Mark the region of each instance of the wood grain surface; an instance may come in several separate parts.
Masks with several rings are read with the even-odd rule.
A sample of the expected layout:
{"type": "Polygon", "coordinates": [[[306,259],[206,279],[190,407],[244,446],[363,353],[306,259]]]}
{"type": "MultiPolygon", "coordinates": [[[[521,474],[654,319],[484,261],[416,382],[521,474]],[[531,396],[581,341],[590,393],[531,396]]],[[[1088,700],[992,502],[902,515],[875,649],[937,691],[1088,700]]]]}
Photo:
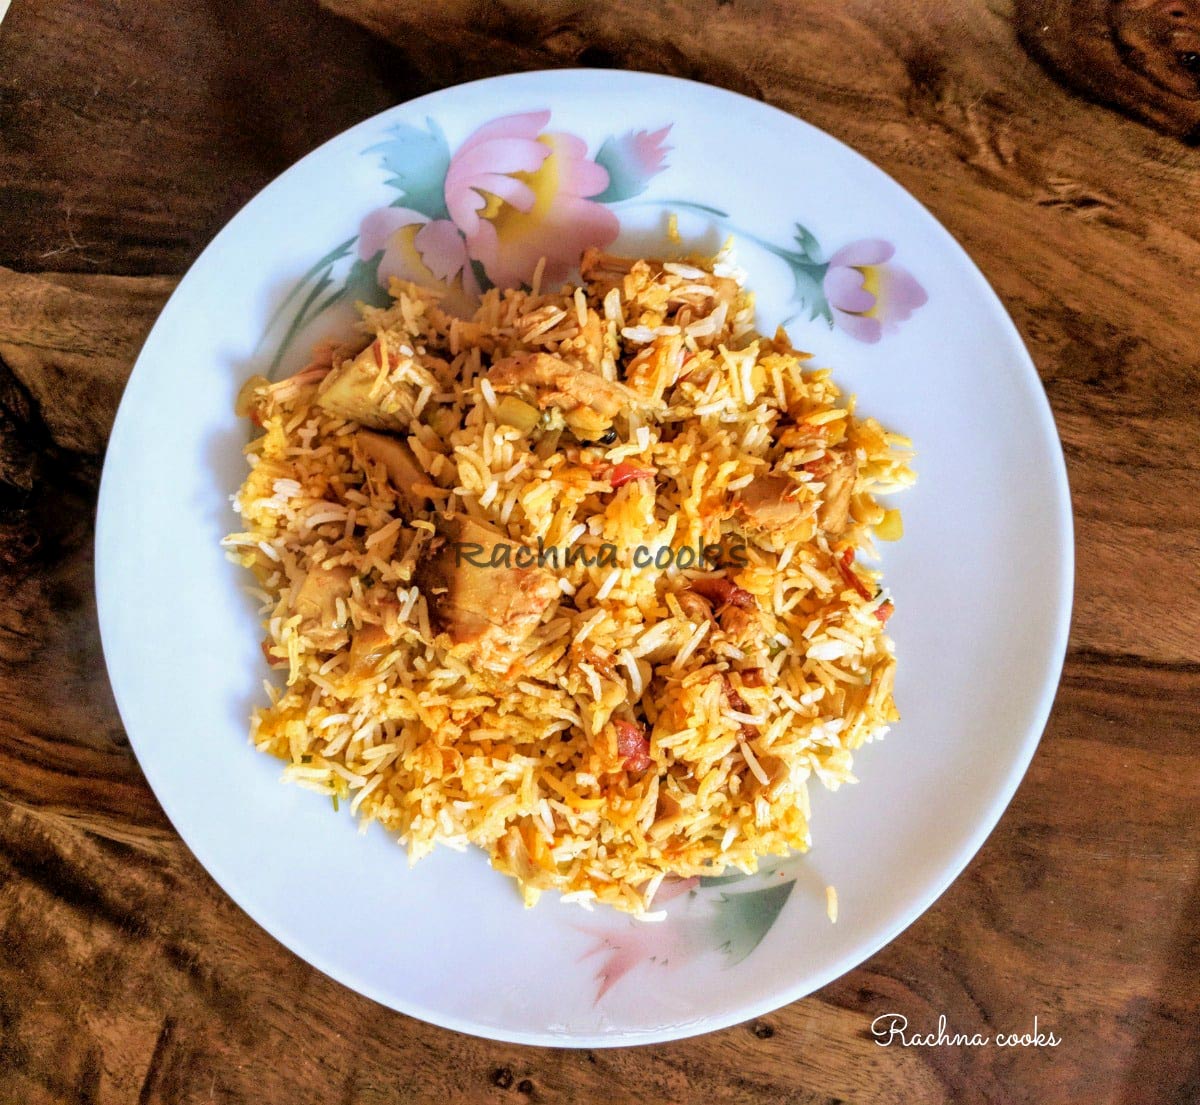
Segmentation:
{"type": "Polygon", "coordinates": [[[1191,1105],[1200,1100],[1200,463],[1200,343],[1196,323],[1200,269],[1200,93],[1194,0],[1046,0],[1034,2],[704,0],[672,2],[328,0],[326,11],[300,1],[17,0],[0,30],[0,372],[0,1105],[126,1105],[463,1102],[932,1103],[1191,1105]],[[691,1041],[614,1051],[532,1049],[476,1040],[412,1021],[341,988],[274,943],[216,887],[172,831],[136,767],[105,679],[92,596],[92,525],[100,461],[123,381],[153,318],[184,269],[236,208],[297,157],[347,126],[406,97],[493,72],[579,64],[660,70],[733,88],[797,114],[867,154],[924,202],[973,255],[1012,313],[1042,375],[1066,449],[1079,541],[1076,608],[1063,682],[1042,745],[1009,811],[968,869],[926,915],[874,958],[818,993],[758,1021],[691,1041]],[[877,1047],[868,1027],[884,1011],[985,1033],[1050,1027],[1063,1041],[1056,1049],[877,1047]]]}

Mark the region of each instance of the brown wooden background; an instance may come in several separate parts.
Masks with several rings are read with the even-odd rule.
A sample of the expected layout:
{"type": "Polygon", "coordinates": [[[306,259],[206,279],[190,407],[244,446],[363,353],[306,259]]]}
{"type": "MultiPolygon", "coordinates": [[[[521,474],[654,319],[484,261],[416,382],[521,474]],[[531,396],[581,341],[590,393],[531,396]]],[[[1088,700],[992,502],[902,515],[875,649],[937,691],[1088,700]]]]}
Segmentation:
{"type": "Polygon", "coordinates": [[[683,2],[328,0],[328,11],[301,0],[17,0],[0,31],[0,562],[0,1104],[485,1102],[1096,1103],[1191,1105],[1200,1100],[1200,752],[1200,540],[1200,335],[1200,10],[1195,0],[963,0],[698,0],[683,2]],[[699,1039],[641,1049],[553,1052],[474,1040],[414,1022],[342,989],[275,944],[217,889],[167,825],[128,748],[104,675],[92,599],[91,538],[97,479],[107,430],[137,347],[174,282],[220,226],[260,187],[319,142],[388,105],[456,81],[518,69],[572,64],[643,68],[708,80],[789,109],[866,153],[929,206],[975,257],[1012,312],[1045,381],[1066,449],[1076,510],[1078,575],[1073,633],[1061,690],[1041,748],[1014,803],[981,853],[932,911],[869,962],[808,999],[755,1022],[699,1039]],[[989,1034],[1038,1022],[1064,1039],[1056,1049],[879,1049],[866,1029],[885,1010],[989,1034]]]}

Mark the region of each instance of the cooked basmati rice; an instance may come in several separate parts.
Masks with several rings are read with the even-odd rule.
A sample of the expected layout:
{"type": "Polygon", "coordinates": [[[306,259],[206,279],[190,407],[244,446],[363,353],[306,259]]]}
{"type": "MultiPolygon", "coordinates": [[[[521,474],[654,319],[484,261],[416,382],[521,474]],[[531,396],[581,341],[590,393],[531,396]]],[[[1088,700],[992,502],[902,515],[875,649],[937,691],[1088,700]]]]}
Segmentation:
{"type": "Polygon", "coordinates": [[[394,281],[390,308],[363,307],[362,340],[322,354],[288,382],[251,381],[239,402],[263,432],[246,448],[251,470],[235,502],[244,530],[225,539],[229,556],[254,573],[265,609],[264,654],[286,679],[253,714],[250,733],[256,746],[287,761],[286,780],[350,801],[352,813],[398,834],[414,862],[438,844],[484,847],[498,869],[517,878],[528,905],[549,888],[589,908],[594,900],[644,916],[663,879],[756,870],[760,858],[808,849],[808,780],[812,775],[831,788],[852,780],[852,752],[894,722],[892,645],[883,625],[892,608],[875,571],[853,561],[884,514],[874,494],[911,485],[907,440],[851,413],[826,370],[808,371],[782,332],[770,339],[753,334],[753,302],[729,262],[628,260],[591,254],[580,286],[543,292],[539,270],[529,291],[488,291],[469,320],[449,317],[433,291],[394,281]],[[617,561],[556,563],[554,595],[527,636],[493,654],[447,635],[434,591],[421,584],[421,566],[443,538],[448,514],[493,526],[516,547],[616,548],[617,561]],[[533,429],[501,420],[507,398],[488,374],[503,359],[534,352],[629,389],[608,444],[578,439],[540,397],[533,429]],[[330,382],[358,357],[370,359],[369,400],[383,425],[333,407],[330,382]],[[363,452],[372,438],[405,434],[419,480],[409,485],[363,452]],[[305,581],[335,579],[340,591],[319,617],[305,581]],[[845,517],[834,520],[838,461],[854,472],[841,486],[845,517]],[[665,567],[635,563],[638,549],[671,555],[665,567]],[[682,553],[720,545],[715,565],[682,553]],[[769,485],[783,489],[763,507],[760,490],[769,485]]]}

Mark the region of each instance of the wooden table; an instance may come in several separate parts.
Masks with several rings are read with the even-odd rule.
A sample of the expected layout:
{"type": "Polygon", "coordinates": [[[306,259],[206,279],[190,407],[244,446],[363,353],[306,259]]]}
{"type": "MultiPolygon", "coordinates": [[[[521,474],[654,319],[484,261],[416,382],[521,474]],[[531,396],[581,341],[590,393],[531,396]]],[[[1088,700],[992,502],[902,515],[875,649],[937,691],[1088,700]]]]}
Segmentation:
{"type": "Polygon", "coordinates": [[[0,31],[0,341],[0,1103],[78,1103],[712,1102],[1194,1103],[1200,1100],[1200,754],[1200,594],[1200,390],[1197,281],[1200,276],[1200,10],[1194,0],[909,2],[744,0],[614,3],[327,0],[340,16],[298,0],[138,3],[134,0],[18,0],[0,31]],[[639,1049],[555,1051],[494,1044],[425,1026],[343,989],[274,943],[215,886],[170,828],[136,766],[105,681],[92,594],[92,517],[106,432],[139,343],[175,281],[220,226],[260,187],[321,140],[397,101],[482,74],[568,64],[646,68],[707,80],[777,104],[862,150],[922,200],[975,257],[1015,318],[1045,382],[1066,450],[1076,514],[1078,581],[1069,656],[1054,712],[1028,777],[987,845],[933,909],[869,962],[793,1007],[704,1038],[639,1049]],[[1038,1024],[1062,1038],[1058,1048],[877,1047],[868,1025],[882,1011],[992,1034],[1038,1024]]]}

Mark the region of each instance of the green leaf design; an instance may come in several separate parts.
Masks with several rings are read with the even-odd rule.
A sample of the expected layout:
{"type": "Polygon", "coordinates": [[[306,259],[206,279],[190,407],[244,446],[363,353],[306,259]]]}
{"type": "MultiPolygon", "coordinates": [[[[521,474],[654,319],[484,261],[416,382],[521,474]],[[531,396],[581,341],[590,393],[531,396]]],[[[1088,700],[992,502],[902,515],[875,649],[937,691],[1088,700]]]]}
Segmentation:
{"type": "Polygon", "coordinates": [[[809,263],[788,251],[778,251],[778,255],[787,263],[792,273],[794,283],[793,298],[809,311],[808,316],[809,321],[821,317],[832,323],[832,314],[823,289],[823,278],[828,266],[814,263],[809,263]]]}
{"type": "Polygon", "coordinates": [[[731,873],[718,876],[699,876],[699,888],[704,889],[721,886],[753,879],[763,879],[777,874],[781,866],[788,861],[769,859],[764,861],[756,872],[748,874],[735,869],[731,873]]]}
{"type": "Polygon", "coordinates": [[[732,874],[717,876],[701,876],[699,880],[700,887],[704,889],[726,885],[733,883],[743,881],[751,876],[739,871],[732,874]]]}
{"type": "Polygon", "coordinates": [[[795,238],[798,249],[794,250],[769,242],[755,234],[729,224],[727,212],[714,207],[681,199],[652,200],[653,205],[707,215],[719,221],[736,236],[752,242],[782,260],[792,273],[794,286],[792,298],[808,311],[807,321],[822,318],[832,326],[832,311],[824,294],[823,281],[829,264],[819,259],[822,253],[818,240],[802,225],[797,222],[795,238]]]}
{"type": "Polygon", "coordinates": [[[481,292],[485,292],[493,287],[493,283],[487,274],[481,262],[476,259],[471,258],[469,262],[481,292]]]}
{"type": "MultiPolygon", "coordinates": [[[[328,266],[321,274],[316,283],[312,286],[288,327],[271,363],[271,372],[277,369],[294,339],[307,324],[323,307],[310,314],[314,306],[332,282],[331,273],[332,266],[328,266]]],[[[303,287],[303,282],[297,289],[303,287]]]]}
{"type": "Polygon", "coordinates": [[[673,209],[686,210],[720,219],[725,219],[729,217],[727,212],[719,208],[696,202],[678,199],[653,200],[653,205],[673,209]]]}
{"type": "Polygon", "coordinates": [[[795,239],[799,247],[800,254],[807,259],[817,263],[821,263],[821,250],[818,240],[801,224],[795,223],[796,230],[795,239]]]}
{"type": "Polygon", "coordinates": [[[264,331],[264,338],[270,332],[286,310],[307,285],[325,269],[348,255],[357,239],[357,235],[344,241],[312,265],[308,271],[299,278],[288,294],[271,316],[264,331]]]}
{"type": "Polygon", "coordinates": [[[432,118],[426,118],[426,129],[405,124],[393,128],[391,138],[370,147],[364,153],[382,153],[381,164],[391,174],[386,183],[399,190],[403,196],[392,205],[408,207],[432,219],[448,218],[444,195],[444,185],[451,158],[450,151],[443,132],[432,118]]]}
{"type": "Polygon", "coordinates": [[[737,965],[752,953],[776,921],[789,898],[795,883],[795,879],[754,891],[732,894],[722,894],[714,905],[716,912],[711,924],[710,932],[714,943],[729,959],[728,966],[737,965]]]}
{"type": "Polygon", "coordinates": [[[606,138],[594,156],[595,163],[605,169],[609,177],[608,186],[599,194],[593,197],[594,202],[609,204],[632,198],[642,193],[648,185],[649,179],[636,171],[629,163],[622,151],[619,139],[614,136],[606,138]]]}
{"type": "Polygon", "coordinates": [[[665,142],[673,124],[668,124],[656,130],[630,130],[618,136],[614,135],[605,139],[594,158],[595,162],[608,172],[609,182],[605,190],[594,197],[594,202],[610,204],[628,200],[644,192],[652,179],[666,168],[665,158],[671,148],[665,142]]]}
{"type": "Polygon", "coordinates": [[[370,260],[355,259],[341,287],[334,290],[322,299],[322,295],[333,285],[332,264],[327,264],[312,284],[313,273],[307,274],[288,297],[288,303],[307,285],[311,284],[307,295],[293,316],[271,363],[272,371],[276,369],[300,332],[328,309],[345,299],[378,307],[386,307],[390,301],[387,291],[378,283],[378,268],[384,252],[379,250],[370,260]]]}
{"type": "MultiPolygon", "coordinates": [[[[384,253],[381,249],[369,260],[356,259],[347,274],[346,280],[338,298],[346,298],[352,303],[360,302],[376,307],[387,307],[391,301],[387,290],[379,285],[378,269],[384,253]]],[[[320,307],[320,311],[333,304],[332,299],[320,307]]]]}

